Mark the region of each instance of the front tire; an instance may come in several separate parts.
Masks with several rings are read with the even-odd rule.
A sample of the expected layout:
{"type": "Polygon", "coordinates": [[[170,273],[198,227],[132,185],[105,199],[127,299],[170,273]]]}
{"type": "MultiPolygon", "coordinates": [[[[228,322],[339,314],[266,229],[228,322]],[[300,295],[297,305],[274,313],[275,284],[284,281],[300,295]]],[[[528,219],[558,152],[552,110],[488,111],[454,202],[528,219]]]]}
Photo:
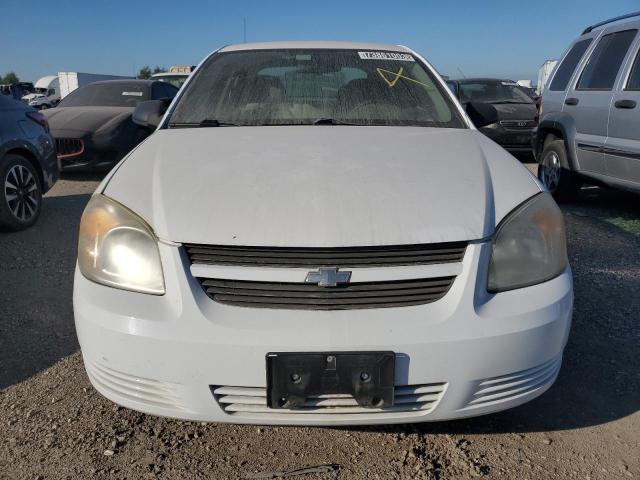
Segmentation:
{"type": "Polygon", "coordinates": [[[33,225],[36,221],[40,213],[42,201],[42,191],[38,175],[33,165],[21,155],[8,154],[0,162],[0,230],[17,231],[25,229],[33,225]]]}
{"type": "Polygon", "coordinates": [[[544,148],[540,158],[538,170],[538,178],[549,191],[557,202],[561,203],[574,201],[578,196],[582,184],[576,174],[563,166],[568,164],[566,151],[563,139],[557,139],[547,143],[544,148]]]}

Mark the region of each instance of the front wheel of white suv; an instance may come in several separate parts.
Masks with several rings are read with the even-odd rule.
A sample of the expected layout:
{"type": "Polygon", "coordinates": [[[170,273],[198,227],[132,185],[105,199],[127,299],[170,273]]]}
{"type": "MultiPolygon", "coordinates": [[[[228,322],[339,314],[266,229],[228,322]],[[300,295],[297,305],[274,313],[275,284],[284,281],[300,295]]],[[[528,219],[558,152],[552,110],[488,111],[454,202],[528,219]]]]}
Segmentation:
{"type": "Polygon", "coordinates": [[[553,196],[556,201],[560,203],[574,201],[577,197],[581,187],[581,182],[575,173],[562,166],[568,165],[566,149],[563,140],[559,139],[547,143],[544,148],[540,158],[538,169],[538,178],[553,196]]]}

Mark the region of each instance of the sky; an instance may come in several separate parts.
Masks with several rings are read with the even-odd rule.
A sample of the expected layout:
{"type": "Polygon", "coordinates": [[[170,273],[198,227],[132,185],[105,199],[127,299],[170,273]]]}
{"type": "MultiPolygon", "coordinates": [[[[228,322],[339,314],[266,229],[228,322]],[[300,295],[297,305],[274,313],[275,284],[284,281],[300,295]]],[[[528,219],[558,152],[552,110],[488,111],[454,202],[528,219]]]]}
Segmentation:
{"type": "Polygon", "coordinates": [[[180,64],[196,64],[217,47],[244,41],[243,23],[246,19],[246,40],[250,42],[280,40],[332,40],[367,41],[407,45],[422,54],[441,74],[455,77],[488,76],[513,79],[536,79],[538,69],[545,60],[558,58],[586,26],[622,14],[640,10],[640,0],[574,0],[492,1],[488,0],[422,1],[281,0],[244,1],[138,0],[58,0],[46,2],[41,0],[8,1],[3,3],[0,13],[0,75],[14,70],[23,81],[35,81],[42,76],[67,71],[133,76],[144,65],[167,67],[180,64]]]}

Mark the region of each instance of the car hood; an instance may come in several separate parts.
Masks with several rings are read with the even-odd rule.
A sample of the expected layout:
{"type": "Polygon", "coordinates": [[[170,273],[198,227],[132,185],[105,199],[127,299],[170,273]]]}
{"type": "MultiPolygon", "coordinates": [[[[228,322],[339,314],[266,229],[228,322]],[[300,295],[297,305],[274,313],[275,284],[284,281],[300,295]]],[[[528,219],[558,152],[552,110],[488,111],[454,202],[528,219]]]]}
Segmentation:
{"type": "Polygon", "coordinates": [[[94,133],[103,128],[113,126],[130,118],[133,111],[132,107],[92,107],[66,107],[43,110],[42,113],[47,117],[50,127],[51,132],[54,137],[79,137],[89,134],[94,133]]]}
{"type": "Polygon", "coordinates": [[[498,114],[499,120],[532,120],[536,114],[536,109],[534,104],[492,104],[495,108],[498,114]]]}
{"type": "Polygon", "coordinates": [[[428,243],[478,239],[491,235],[500,219],[522,201],[540,191],[537,181],[523,166],[501,148],[475,130],[398,127],[298,126],[294,127],[229,127],[159,130],[136,149],[103,184],[104,193],[142,216],[161,239],[189,243],[270,246],[363,246],[428,243]]]}
{"type": "Polygon", "coordinates": [[[20,99],[24,101],[29,101],[34,99],[44,97],[44,95],[42,94],[36,93],[33,93],[25,95],[20,99]]]}

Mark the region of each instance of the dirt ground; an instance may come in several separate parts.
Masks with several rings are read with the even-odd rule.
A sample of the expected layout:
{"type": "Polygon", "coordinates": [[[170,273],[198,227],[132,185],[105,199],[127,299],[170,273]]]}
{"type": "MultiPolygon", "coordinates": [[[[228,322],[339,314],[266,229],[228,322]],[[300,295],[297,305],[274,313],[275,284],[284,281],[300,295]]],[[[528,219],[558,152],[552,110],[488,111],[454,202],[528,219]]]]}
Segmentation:
{"type": "Polygon", "coordinates": [[[575,317],[560,376],[551,390],[529,404],[498,414],[461,421],[404,426],[360,428],[289,428],[204,424],[163,419],[121,408],[106,400],[92,388],[84,372],[74,328],[71,299],[77,230],[81,212],[98,178],[70,176],[59,182],[44,200],[44,211],[36,226],[22,233],[0,234],[0,479],[182,479],[271,478],[279,471],[326,465],[295,479],[369,479],[408,478],[445,479],[488,478],[523,479],[569,478],[587,479],[640,478],[640,197],[594,188],[584,190],[580,202],[564,207],[569,233],[569,249],[575,284],[575,317]]]}

